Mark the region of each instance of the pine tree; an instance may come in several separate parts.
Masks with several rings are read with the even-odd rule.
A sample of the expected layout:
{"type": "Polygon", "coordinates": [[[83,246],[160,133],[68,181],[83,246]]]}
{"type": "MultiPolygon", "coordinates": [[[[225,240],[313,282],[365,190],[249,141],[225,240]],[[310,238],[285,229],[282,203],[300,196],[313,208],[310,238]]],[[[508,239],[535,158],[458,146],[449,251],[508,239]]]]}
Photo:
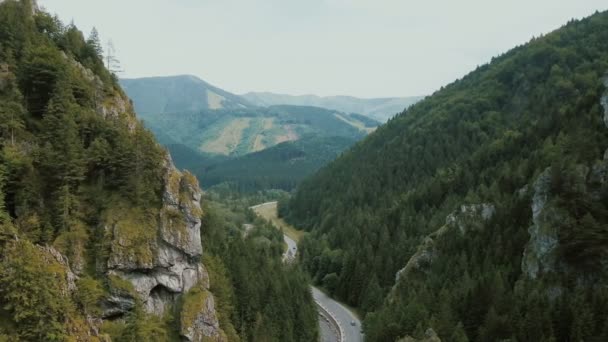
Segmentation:
{"type": "Polygon", "coordinates": [[[9,78],[8,84],[0,96],[0,129],[4,138],[9,140],[11,145],[15,145],[17,135],[24,130],[25,126],[24,120],[25,110],[22,105],[22,97],[13,78],[9,78]]]}
{"type": "Polygon", "coordinates": [[[87,43],[90,48],[95,52],[97,57],[101,57],[103,54],[103,49],[100,41],[99,34],[96,28],[94,27],[91,32],[87,40],[87,43]]]}

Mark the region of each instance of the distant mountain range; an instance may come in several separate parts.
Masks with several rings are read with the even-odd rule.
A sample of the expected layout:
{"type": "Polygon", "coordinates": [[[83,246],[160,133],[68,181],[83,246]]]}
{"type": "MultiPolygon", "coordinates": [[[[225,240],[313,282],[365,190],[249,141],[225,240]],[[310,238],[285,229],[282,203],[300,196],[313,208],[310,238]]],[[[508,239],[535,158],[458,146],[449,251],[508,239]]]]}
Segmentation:
{"type": "Polygon", "coordinates": [[[312,106],[296,105],[263,105],[255,104],[240,96],[225,91],[195,77],[186,76],[159,77],[121,80],[122,86],[133,101],[135,109],[160,142],[169,148],[178,167],[190,169],[200,176],[201,182],[207,186],[229,181],[239,189],[254,189],[274,187],[290,190],[301,179],[335,158],[340,153],[376,129],[381,123],[365,115],[312,106]],[[270,173],[282,175],[268,182],[270,173]]]}
{"type": "Polygon", "coordinates": [[[268,108],[262,107],[189,111],[169,113],[143,114],[141,116],[146,124],[164,145],[179,144],[202,153],[235,157],[263,150],[284,142],[298,140],[307,135],[318,137],[344,137],[356,142],[375,129],[379,123],[361,115],[343,113],[316,107],[290,106],[273,106],[268,108]]]}
{"type": "Polygon", "coordinates": [[[363,99],[349,96],[339,96],[321,97],[314,95],[303,95],[297,96],[264,92],[250,92],[239,96],[214,86],[194,76],[188,75],[178,75],[180,76],[156,77],[129,79],[123,79],[119,82],[134,102],[136,111],[141,115],[175,112],[195,111],[207,109],[233,109],[284,105],[318,107],[346,113],[355,113],[367,116],[379,122],[385,122],[394,115],[403,112],[404,109],[421,100],[423,96],[363,99]]]}
{"type": "Polygon", "coordinates": [[[121,79],[120,83],[134,103],[136,112],[140,115],[174,112],[197,111],[207,109],[232,109],[252,107],[254,106],[241,97],[218,88],[194,76],[180,75],[181,76],[156,77],[129,79],[121,79]]]}
{"type": "Polygon", "coordinates": [[[404,111],[404,109],[421,100],[422,96],[403,97],[393,98],[378,98],[366,99],[347,96],[339,96],[321,97],[314,95],[306,95],[296,96],[263,92],[251,92],[240,96],[251,103],[260,106],[283,105],[312,106],[325,108],[339,111],[347,113],[356,113],[364,115],[374,119],[380,122],[385,122],[391,117],[404,111]]]}

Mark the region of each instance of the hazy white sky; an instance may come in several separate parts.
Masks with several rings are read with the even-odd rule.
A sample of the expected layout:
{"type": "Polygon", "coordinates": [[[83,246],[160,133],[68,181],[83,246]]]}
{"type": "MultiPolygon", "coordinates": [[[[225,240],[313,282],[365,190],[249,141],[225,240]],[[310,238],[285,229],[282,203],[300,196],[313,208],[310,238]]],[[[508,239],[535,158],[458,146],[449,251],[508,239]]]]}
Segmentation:
{"type": "Polygon", "coordinates": [[[192,74],[230,92],[265,91],[293,94],[348,95],[367,97],[402,96],[428,94],[490,60],[494,56],[539,35],[556,29],[572,18],[581,18],[608,8],[607,0],[38,0],[41,5],[67,22],[73,19],[76,25],[87,34],[93,26],[97,27],[103,40],[112,39],[125,72],[122,77],[135,77],[192,74]]]}

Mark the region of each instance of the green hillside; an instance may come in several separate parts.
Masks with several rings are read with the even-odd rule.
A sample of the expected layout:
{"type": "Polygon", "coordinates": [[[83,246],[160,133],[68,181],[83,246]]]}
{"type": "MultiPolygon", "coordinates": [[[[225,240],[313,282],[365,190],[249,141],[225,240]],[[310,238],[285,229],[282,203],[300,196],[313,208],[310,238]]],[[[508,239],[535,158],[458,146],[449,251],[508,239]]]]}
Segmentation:
{"type": "Polygon", "coordinates": [[[320,108],[312,107],[286,106],[275,106],[266,108],[253,108],[210,110],[204,110],[193,112],[149,114],[143,116],[145,123],[159,138],[163,143],[176,144],[181,144],[193,150],[203,153],[230,156],[240,156],[259,151],[287,141],[295,141],[306,135],[314,135],[320,137],[344,137],[357,140],[374,130],[377,123],[367,118],[355,115],[350,115],[320,108]]]}
{"type": "Polygon", "coordinates": [[[333,160],[342,152],[357,142],[353,139],[341,137],[322,137],[306,136],[299,140],[282,143],[264,150],[233,158],[219,155],[213,155],[197,152],[183,145],[167,145],[175,163],[178,167],[190,170],[198,177],[205,188],[223,189],[231,192],[250,193],[268,189],[279,189],[287,191],[293,190],[302,179],[311,175],[323,166],[333,160]]]}
{"type": "Polygon", "coordinates": [[[445,341],[608,341],[608,182],[608,127],[608,103],[606,77],[608,70],[608,13],[603,12],[581,21],[571,21],[565,27],[510,51],[433,94],[390,121],[302,184],[291,200],[281,205],[281,214],[293,224],[311,232],[300,244],[302,262],[316,280],[333,294],[366,313],[365,328],[367,341],[393,341],[406,335],[421,338],[430,327],[445,341]]]}
{"type": "Polygon", "coordinates": [[[200,175],[204,186],[212,186],[224,183],[232,189],[241,192],[248,192],[261,189],[282,189],[288,191],[293,190],[301,180],[312,174],[324,165],[335,159],[340,153],[354,144],[355,140],[342,137],[319,138],[315,137],[305,137],[297,141],[291,142],[285,142],[265,150],[229,160],[224,162],[216,163],[204,169],[193,169],[196,175],[200,175]]]}

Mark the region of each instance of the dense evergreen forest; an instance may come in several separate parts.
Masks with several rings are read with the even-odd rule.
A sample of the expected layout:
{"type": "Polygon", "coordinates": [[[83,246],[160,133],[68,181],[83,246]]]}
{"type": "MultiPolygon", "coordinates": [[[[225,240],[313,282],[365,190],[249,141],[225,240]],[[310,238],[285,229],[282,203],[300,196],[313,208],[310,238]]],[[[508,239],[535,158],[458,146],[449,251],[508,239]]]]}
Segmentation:
{"type": "Polygon", "coordinates": [[[307,136],[295,141],[282,143],[264,150],[233,159],[217,161],[218,157],[197,158],[191,154],[182,154],[183,149],[175,146],[169,147],[173,155],[181,156],[184,160],[188,158],[186,165],[190,165],[192,172],[198,176],[204,186],[213,188],[222,187],[227,187],[244,194],[251,194],[264,189],[278,189],[286,191],[293,190],[301,180],[312,174],[324,165],[335,159],[342,152],[354,144],[356,140],[343,137],[325,137],[307,136]],[[195,159],[200,161],[198,165],[191,165],[195,159]]]}
{"type": "Polygon", "coordinates": [[[158,140],[169,149],[178,168],[191,170],[206,188],[218,186],[226,187],[250,195],[257,192],[270,189],[293,190],[300,181],[334,159],[342,152],[364,137],[366,130],[373,130],[379,123],[361,115],[339,113],[343,119],[336,118],[336,112],[320,108],[289,106],[275,106],[267,108],[261,108],[210,110],[195,112],[148,114],[144,120],[146,125],[151,128],[158,140]],[[210,141],[221,140],[233,128],[232,124],[240,120],[245,120],[249,126],[241,133],[234,156],[203,151],[199,148],[203,139],[210,141]],[[274,145],[275,139],[284,140],[286,131],[293,130],[295,140],[282,142],[274,145]],[[252,151],[252,146],[261,141],[269,145],[258,151],[252,151]],[[352,121],[346,124],[345,117],[352,121]],[[351,125],[360,125],[359,129],[351,125]]]}
{"type": "Polygon", "coordinates": [[[114,76],[104,66],[99,38],[95,29],[87,38],[73,25],[64,25],[57,18],[37,9],[31,0],[0,2],[0,341],[303,341],[313,341],[317,333],[317,317],[305,277],[301,270],[287,268],[280,263],[281,236],[262,222],[255,222],[257,228],[244,239],[236,228],[249,214],[242,208],[238,215],[220,205],[203,202],[203,212],[198,204],[201,192],[196,179],[189,173],[175,170],[166,152],[137,119],[129,101],[114,76]],[[202,255],[200,230],[201,218],[206,253],[202,255]],[[155,287],[148,292],[144,282],[155,282],[155,287]],[[161,284],[157,279],[175,277],[161,284]]]}
{"type": "MultiPolygon", "coordinates": [[[[281,258],[284,248],[282,233],[267,222],[260,219],[250,210],[249,206],[267,201],[267,196],[258,197],[254,195],[247,197],[227,195],[210,194],[211,198],[205,202],[207,206],[204,210],[207,214],[204,221],[203,238],[206,254],[203,261],[210,271],[211,290],[216,295],[219,307],[220,324],[227,333],[234,329],[242,341],[314,341],[318,339],[317,313],[309,288],[310,280],[298,264],[285,266],[281,258]],[[244,231],[243,224],[253,225],[250,231],[244,231]]],[[[229,341],[238,341],[229,334],[229,341]]]]}
{"type": "Polygon", "coordinates": [[[290,222],[311,232],[300,242],[301,262],[314,279],[337,297],[366,312],[365,327],[367,341],[393,341],[407,335],[419,338],[431,327],[443,341],[608,341],[608,268],[608,186],[606,182],[608,135],[606,77],[608,70],[608,13],[597,13],[587,19],[572,21],[558,30],[509,51],[406,110],[303,183],[290,201],[281,203],[280,212],[290,222]]]}

